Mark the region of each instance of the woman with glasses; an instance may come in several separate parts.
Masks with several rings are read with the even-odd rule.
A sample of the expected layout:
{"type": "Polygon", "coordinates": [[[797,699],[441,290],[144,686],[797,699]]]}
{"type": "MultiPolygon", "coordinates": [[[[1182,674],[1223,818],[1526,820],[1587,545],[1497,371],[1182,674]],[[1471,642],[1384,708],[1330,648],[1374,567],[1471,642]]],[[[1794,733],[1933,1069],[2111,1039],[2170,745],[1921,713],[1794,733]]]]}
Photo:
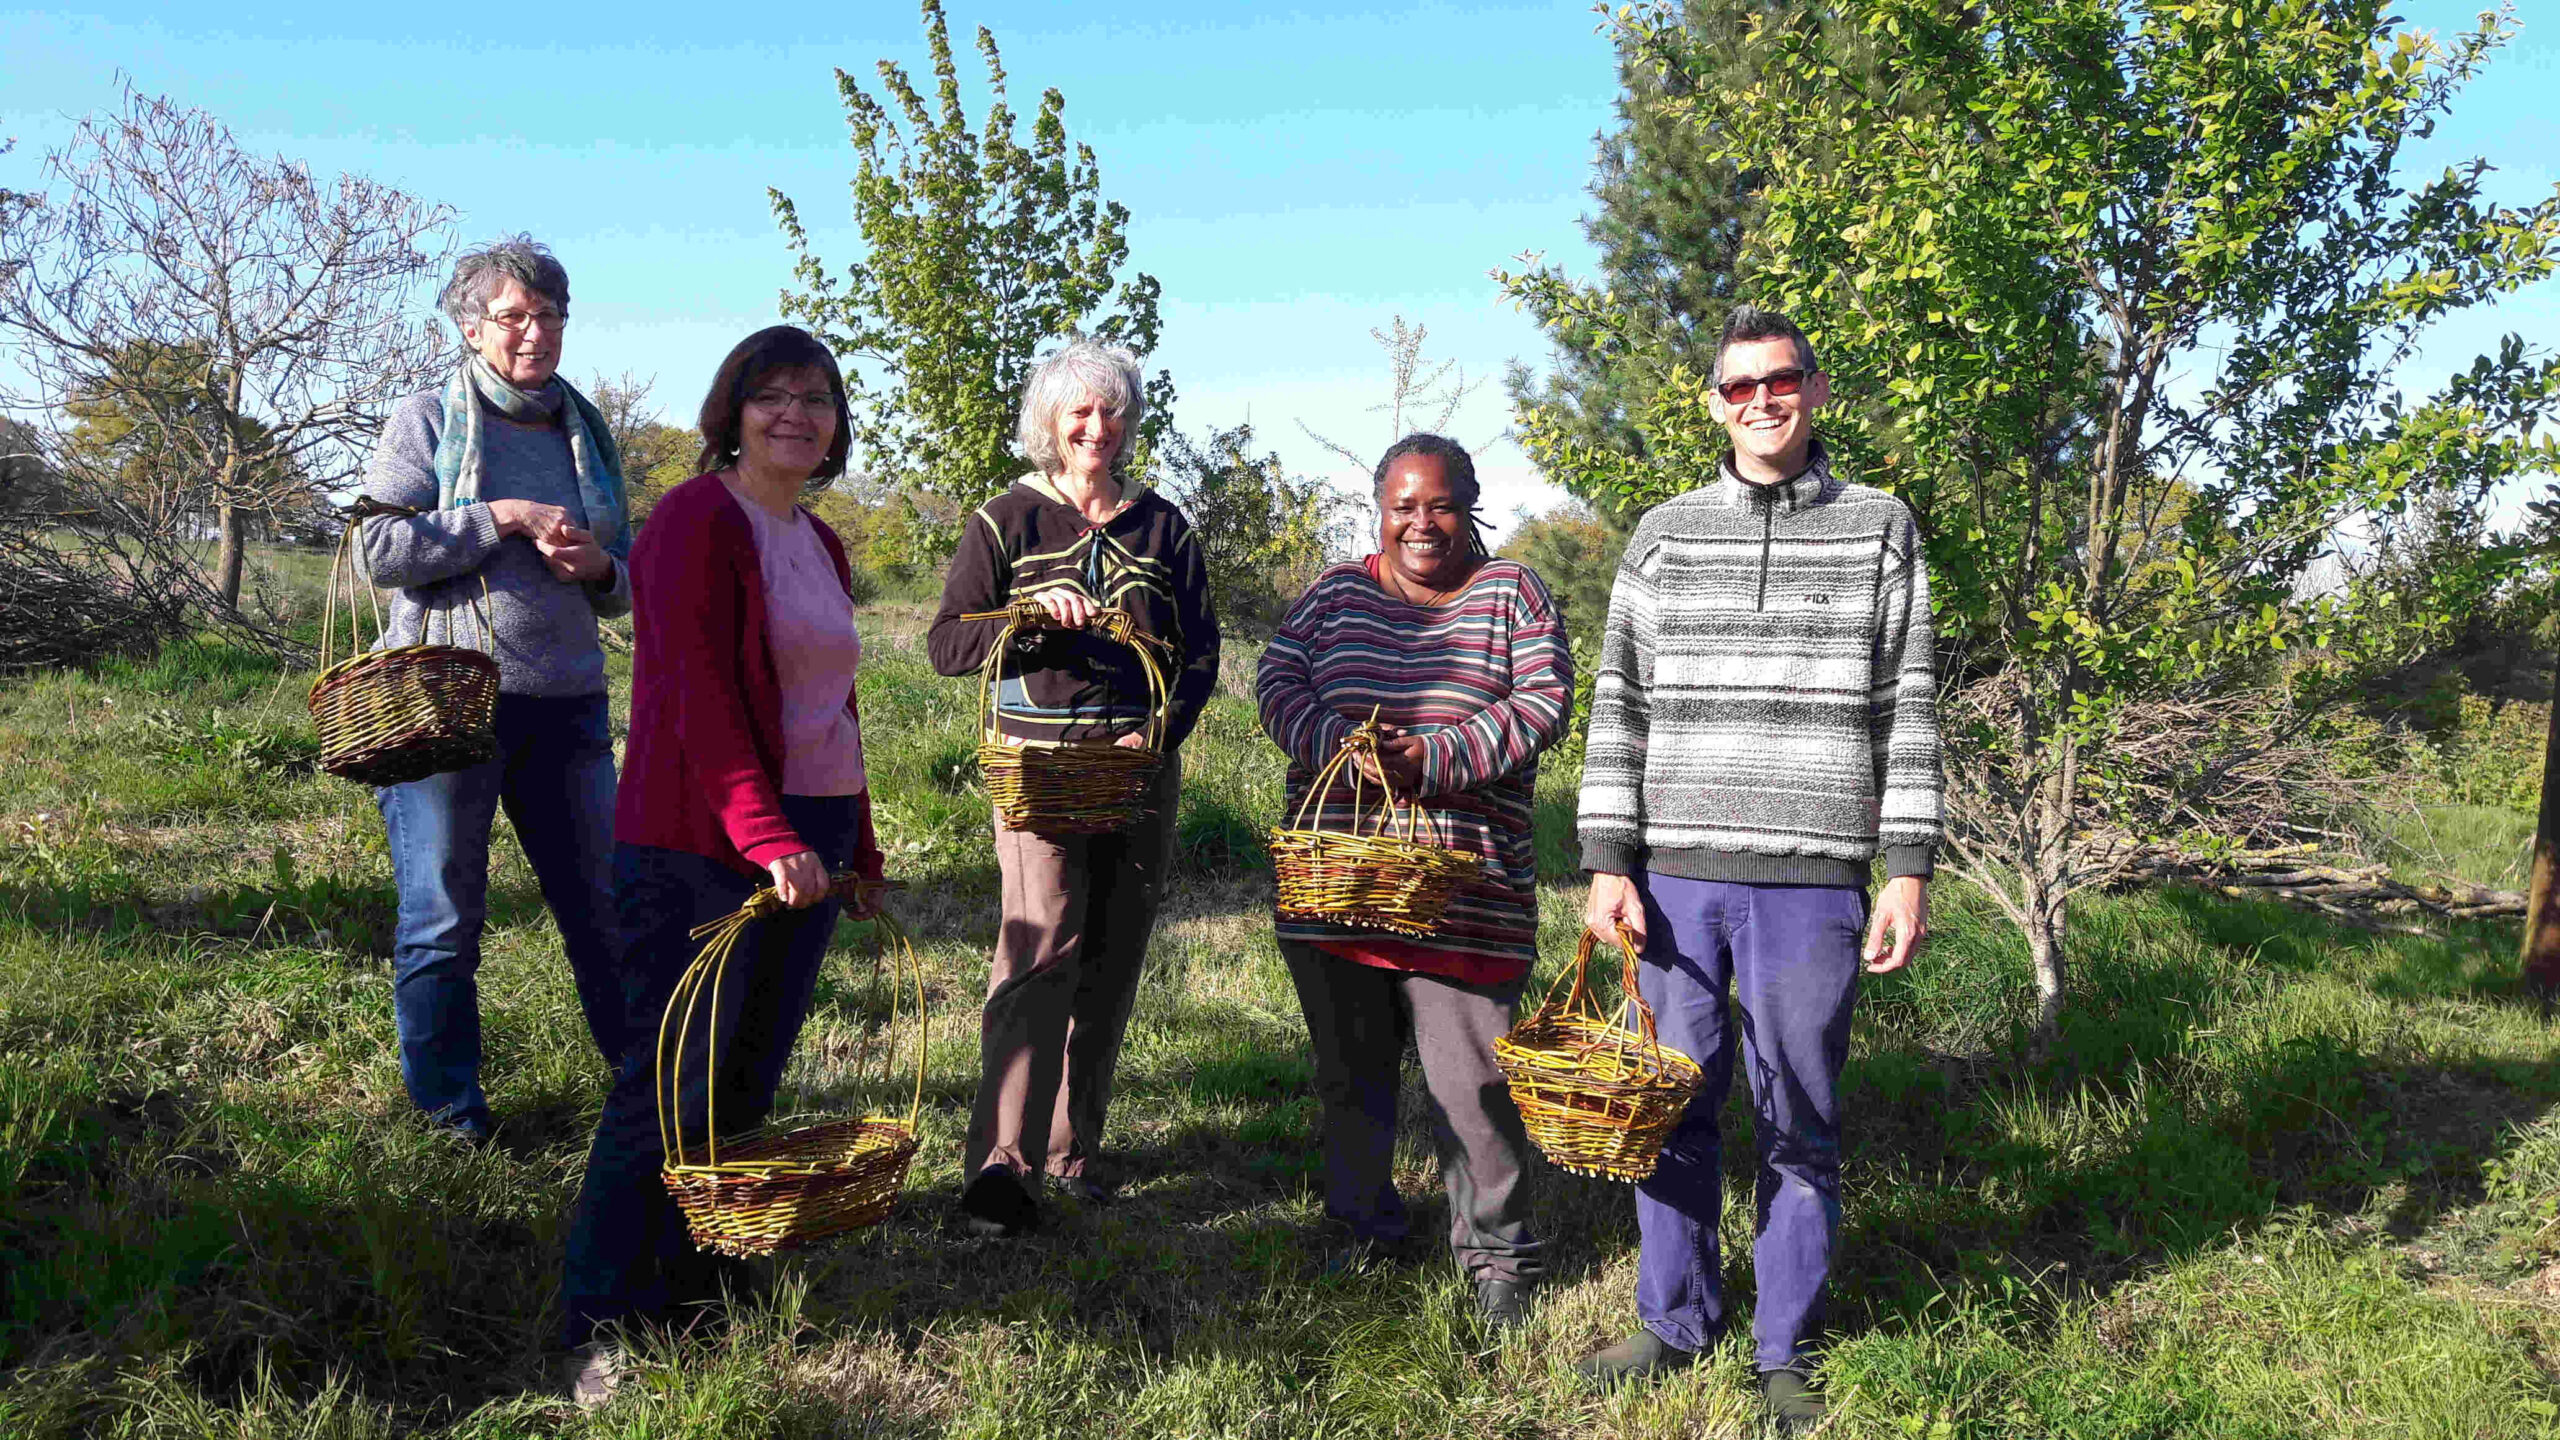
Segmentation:
{"type": "MultiPolygon", "coordinates": [[[[1279,914],[1276,933],[1308,1026],[1323,1117],[1326,1216],[1341,1232],[1328,1269],[1408,1250],[1407,1208],[1393,1181],[1402,1054],[1416,1044],[1450,1216],[1449,1243],[1489,1331],[1508,1331],[1524,1321],[1545,1260],[1527,1219],[1525,1130],[1492,1058],[1535,960],[1538,923],[1533,817],[1538,755],[1565,734],[1575,684],[1560,611],[1534,570],[1485,553],[1473,523],[1479,488],[1469,452],[1437,434],[1398,440],[1374,469],[1378,552],[1324,572],[1294,604],[1260,661],[1257,688],[1262,727],[1289,759],[1283,815],[1297,816],[1314,775],[1373,714],[1384,730],[1374,758],[1359,758],[1366,780],[1419,807],[1422,826],[1441,843],[1485,862],[1481,880],[1461,888],[1432,932],[1417,937],[1279,914]]],[[[1319,799],[1310,823],[1339,832],[1357,824],[1352,786],[1341,783],[1319,799]]]]}
{"type": "Polygon", "coordinates": [[[690,931],[739,907],[760,886],[771,886],[789,912],[752,925],[727,966],[717,1007],[680,1040],[690,1061],[717,1054],[717,1075],[691,1074],[677,1101],[685,1134],[752,1130],[765,1119],[804,1019],[840,908],[829,879],[847,871],[880,876],[854,688],[861,653],[845,549],[829,527],[798,505],[810,487],[842,474],[851,436],[844,387],[832,354],[805,330],[777,325],[747,337],[722,362],[700,411],[704,473],[671,489],[653,510],[633,555],[637,601],[631,725],[617,807],[613,866],[629,1044],[598,1123],[569,1238],[563,1294],[573,1396],[583,1406],[601,1403],[624,1373],[620,1353],[595,1334],[604,1323],[683,1323],[745,1279],[740,1267],[696,1251],[659,1176],[664,1159],[657,1108],[658,1034],[670,996],[701,947],[690,931]]]}
{"type": "Polygon", "coordinates": [[[500,670],[493,760],[377,791],[400,902],[393,954],[394,1008],[406,1092],[431,1125],[471,1144],[487,1143],[495,1126],[480,1079],[481,1035],[477,985],[493,815],[503,805],[559,930],[591,1036],[609,1062],[622,1050],[621,1000],[613,969],[610,857],[615,781],[599,620],[627,613],[632,596],[620,455],[601,413],[557,372],[570,299],[566,272],[545,247],[519,235],[463,254],[440,298],[470,349],[446,384],[396,403],[367,465],[362,490],[371,500],[414,513],[361,521],[359,540],[372,582],[393,592],[382,648],[443,641],[489,648],[500,670]]]}
{"type": "Polygon", "coordinates": [[[982,1077],[965,1144],[961,1219],[975,1233],[1016,1236],[1037,1227],[1043,1178],[1083,1204],[1107,1203],[1113,1192],[1095,1164],[1119,1050],[1159,902],[1179,796],[1179,751],[1216,683],[1220,639],[1200,548],[1180,510],[1127,475],[1128,451],[1146,407],[1137,359],[1129,350],[1079,339],[1041,360],[1027,378],[1016,443],[1034,468],[968,520],[927,639],[931,663],[944,676],[976,675],[1005,630],[1004,621],[962,619],[1026,598],[1041,605],[1057,625],[1018,637],[997,702],[999,729],[1013,740],[1089,740],[1141,745],[1150,696],[1136,655],[1083,629],[1101,608],[1122,608],[1166,650],[1170,699],[1163,760],[1149,816],[1114,834],[1050,834],[995,827],[1004,908],[982,1019],[982,1077]]]}

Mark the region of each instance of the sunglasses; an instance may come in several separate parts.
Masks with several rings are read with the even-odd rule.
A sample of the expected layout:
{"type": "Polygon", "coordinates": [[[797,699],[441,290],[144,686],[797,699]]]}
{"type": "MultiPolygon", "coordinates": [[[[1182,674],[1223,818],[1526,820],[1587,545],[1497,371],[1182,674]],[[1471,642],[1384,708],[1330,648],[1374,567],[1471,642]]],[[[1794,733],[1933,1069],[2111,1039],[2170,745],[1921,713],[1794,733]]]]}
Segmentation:
{"type": "Polygon", "coordinates": [[[1772,397],[1786,397],[1795,395],[1802,389],[1809,372],[1801,368],[1790,367],[1757,377],[1741,377],[1725,380],[1716,385],[1716,391],[1728,405],[1740,406],[1751,401],[1764,384],[1772,397]]]}

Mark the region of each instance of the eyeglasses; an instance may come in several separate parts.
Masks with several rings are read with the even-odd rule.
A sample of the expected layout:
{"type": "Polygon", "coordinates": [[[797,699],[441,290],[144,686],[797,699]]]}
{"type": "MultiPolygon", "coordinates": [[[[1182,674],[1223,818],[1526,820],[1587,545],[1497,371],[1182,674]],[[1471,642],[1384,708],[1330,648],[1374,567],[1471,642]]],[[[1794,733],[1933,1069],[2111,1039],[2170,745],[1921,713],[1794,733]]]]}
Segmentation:
{"type": "Polygon", "coordinates": [[[804,414],[814,415],[833,412],[835,405],[834,396],[828,392],[797,393],[778,389],[758,389],[746,397],[749,405],[769,410],[779,410],[796,405],[804,414]]]}
{"type": "Polygon", "coordinates": [[[568,321],[567,313],[556,309],[524,311],[510,309],[491,313],[481,318],[513,334],[521,334],[537,323],[555,333],[562,329],[568,321]]]}
{"type": "Polygon", "coordinates": [[[1739,377],[1719,382],[1715,388],[1720,397],[1729,405],[1739,406],[1750,402],[1764,384],[1772,397],[1786,397],[1795,395],[1802,389],[1809,372],[1801,368],[1789,367],[1758,377],[1739,377]]]}

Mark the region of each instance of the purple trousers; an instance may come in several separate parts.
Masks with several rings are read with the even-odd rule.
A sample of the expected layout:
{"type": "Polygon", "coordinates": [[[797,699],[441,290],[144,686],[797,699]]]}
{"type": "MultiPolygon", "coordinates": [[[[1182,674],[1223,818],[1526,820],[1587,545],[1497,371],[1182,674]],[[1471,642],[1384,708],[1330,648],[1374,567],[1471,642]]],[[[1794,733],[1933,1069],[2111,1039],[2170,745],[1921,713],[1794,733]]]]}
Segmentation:
{"type": "Polygon", "coordinates": [[[1639,972],[1639,991],[1655,1011],[1661,1039],[1699,1061],[1706,1081],[1667,1141],[1656,1172],[1636,1189],[1641,1247],[1637,1296],[1639,1320],[1660,1338],[1685,1350],[1714,1345],[1725,1329],[1718,1236],[1722,1197],[1718,1117],[1729,1092],[1738,1036],[1755,1117],[1757,1169],[1755,1359],[1762,1372],[1798,1365],[1819,1319],[1840,1216],[1838,1079],[1845,1061],[1867,910],[1861,888],[1701,881],[1639,872],[1634,878],[1644,896],[1648,937],[1639,972]]]}

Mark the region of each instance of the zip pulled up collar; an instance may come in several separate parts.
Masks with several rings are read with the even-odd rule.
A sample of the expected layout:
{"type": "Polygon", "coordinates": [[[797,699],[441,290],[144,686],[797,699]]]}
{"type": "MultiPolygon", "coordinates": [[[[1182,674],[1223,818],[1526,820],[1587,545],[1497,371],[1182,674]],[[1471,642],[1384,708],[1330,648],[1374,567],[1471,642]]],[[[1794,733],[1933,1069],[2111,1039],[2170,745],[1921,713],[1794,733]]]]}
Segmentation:
{"type": "Polygon", "coordinates": [[[1819,503],[1833,486],[1827,453],[1818,437],[1810,442],[1806,467],[1784,480],[1763,484],[1746,481],[1735,470],[1730,455],[1720,464],[1724,502],[1737,508],[1762,508],[1792,514],[1819,503]]]}

